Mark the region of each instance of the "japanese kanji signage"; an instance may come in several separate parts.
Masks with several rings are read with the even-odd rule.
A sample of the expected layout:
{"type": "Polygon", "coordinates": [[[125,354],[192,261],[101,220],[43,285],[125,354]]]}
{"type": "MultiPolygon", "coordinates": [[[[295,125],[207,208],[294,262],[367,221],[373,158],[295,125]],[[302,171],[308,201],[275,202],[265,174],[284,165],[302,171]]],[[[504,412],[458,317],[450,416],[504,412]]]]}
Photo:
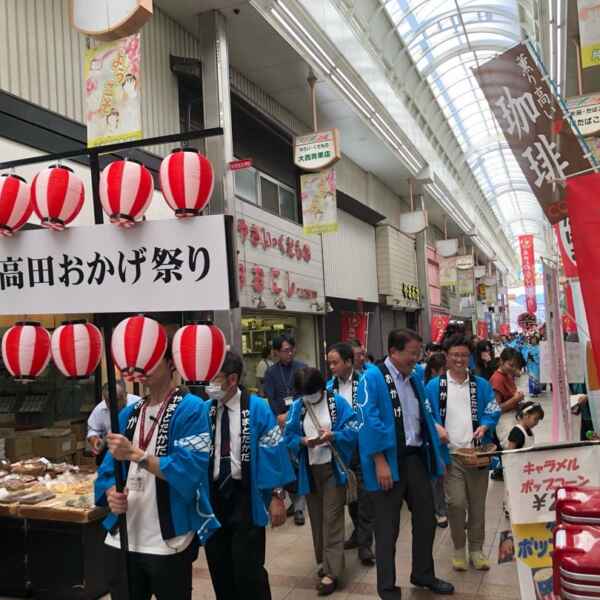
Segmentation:
{"type": "Polygon", "coordinates": [[[440,287],[453,287],[457,285],[457,278],[456,257],[451,257],[447,258],[440,258],[439,263],[440,287]]]}
{"type": "Polygon", "coordinates": [[[556,223],[568,215],[561,186],[555,184],[555,179],[563,179],[570,174],[591,168],[590,161],[585,157],[579,142],[567,121],[563,121],[563,112],[532,56],[527,46],[523,42],[473,71],[530,186],[551,223],[556,223]]]}
{"type": "Polygon", "coordinates": [[[598,486],[600,482],[600,471],[597,467],[600,460],[600,446],[583,445],[567,448],[552,446],[545,450],[511,452],[503,454],[502,460],[505,471],[505,484],[508,491],[511,524],[541,523],[555,520],[554,506],[555,492],[558,488],[568,485],[587,486],[598,486]]]}
{"type": "Polygon", "coordinates": [[[534,242],[534,236],[530,234],[518,236],[519,241],[524,288],[525,290],[527,312],[534,315],[537,311],[535,267],[534,242]]]}
{"type": "Polygon", "coordinates": [[[227,236],[232,222],[230,217],[207,216],[200,219],[155,221],[147,222],[132,230],[124,231],[111,225],[72,228],[58,235],[46,230],[22,231],[18,236],[0,241],[0,315],[126,312],[228,310],[232,305],[230,298],[229,263],[227,236]]]}
{"type": "Polygon", "coordinates": [[[596,135],[600,132],[600,94],[594,94],[592,95],[580,96],[567,99],[567,105],[571,113],[580,132],[583,136],[596,135]]]}
{"type": "Polygon", "coordinates": [[[294,153],[294,164],[305,171],[317,171],[331,166],[341,159],[341,152],[339,140],[339,131],[336,129],[331,129],[300,136],[295,138],[294,153]]]}

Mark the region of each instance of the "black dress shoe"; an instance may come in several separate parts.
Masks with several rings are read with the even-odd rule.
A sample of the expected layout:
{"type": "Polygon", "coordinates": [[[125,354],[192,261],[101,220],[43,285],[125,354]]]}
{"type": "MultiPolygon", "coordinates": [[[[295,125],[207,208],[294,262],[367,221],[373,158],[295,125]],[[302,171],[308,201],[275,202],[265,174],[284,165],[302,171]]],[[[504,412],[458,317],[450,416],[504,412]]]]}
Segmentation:
{"type": "Polygon", "coordinates": [[[384,600],[401,600],[401,588],[396,586],[393,590],[378,591],[379,596],[384,600]]]}
{"type": "Polygon", "coordinates": [[[303,511],[296,511],[294,515],[294,521],[295,525],[299,526],[303,526],[305,523],[305,517],[303,511]]]}
{"type": "Polygon", "coordinates": [[[434,577],[431,581],[422,581],[415,578],[411,576],[410,581],[412,585],[428,589],[436,594],[445,595],[450,595],[454,593],[454,586],[450,583],[434,577]]]}
{"type": "Polygon", "coordinates": [[[375,563],[375,556],[370,548],[366,547],[367,548],[359,548],[358,555],[359,559],[364,566],[373,566],[375,563]]]}
{"type": "Polygon", "coordinates": [[[357,532],[353,532],[349,539],[345,541],[344,545],[344,549],[346,550],[350,550],[358,548],[358,543],[356,533],[357,532]]]}

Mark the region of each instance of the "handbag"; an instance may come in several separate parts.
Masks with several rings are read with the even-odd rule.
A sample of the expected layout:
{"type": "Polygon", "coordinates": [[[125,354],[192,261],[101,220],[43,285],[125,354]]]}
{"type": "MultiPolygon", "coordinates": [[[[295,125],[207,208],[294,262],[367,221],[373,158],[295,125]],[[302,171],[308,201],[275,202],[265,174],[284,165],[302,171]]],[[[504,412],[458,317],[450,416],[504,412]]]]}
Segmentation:
{"type": "MultiPolygon", "coordinates": [[[[343,472],[346,477],[346,486],[345,484],[346,497],[345,501],[348,506],[358,500],[358,483],[356,475],[353,470],[348,467],[344,462],[334,444],[327,442],[330,448],[334,459],[337,464],[339,469],[343,472]]],[[[304,405],[311,420],[317,431],[320,431],[322,428],[318,420],[310,403],[304,402],[304,405]]]]}

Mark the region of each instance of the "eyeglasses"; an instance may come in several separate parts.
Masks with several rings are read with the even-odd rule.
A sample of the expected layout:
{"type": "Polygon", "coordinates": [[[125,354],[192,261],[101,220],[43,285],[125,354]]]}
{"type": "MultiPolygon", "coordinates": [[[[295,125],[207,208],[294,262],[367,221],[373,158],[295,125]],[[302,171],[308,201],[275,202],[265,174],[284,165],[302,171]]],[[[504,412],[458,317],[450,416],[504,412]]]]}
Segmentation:
{"type": "Polygon", "coordinates": [[[451,358],[456,359],[468,359],[470,356],[470,354],[466,353],[453,353],[451,352],[447,355],[451,358]]]}
{"type": "Polygon", "coordinates": [[[279,350],[279,353],[286,354],[292,354],[294,350],[294,348],[287,348],[283,349],[283,348],[279,350]]]}

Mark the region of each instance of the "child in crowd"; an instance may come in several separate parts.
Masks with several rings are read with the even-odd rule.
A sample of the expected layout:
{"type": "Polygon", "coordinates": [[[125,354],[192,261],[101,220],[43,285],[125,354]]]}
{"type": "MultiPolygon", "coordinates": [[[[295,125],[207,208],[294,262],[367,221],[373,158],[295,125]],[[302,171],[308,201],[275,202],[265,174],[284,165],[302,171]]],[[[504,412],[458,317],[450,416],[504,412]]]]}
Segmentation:
{"type": "Polygon", "coordinates": [[[517,423],[510,432],[508,439],[508,449],[518,449],[530,447],[534,445],[535,441],[533,430],[544,417],[544,411],[539,402],[528,401],[521,404],[517,413],[517,423]]]}

